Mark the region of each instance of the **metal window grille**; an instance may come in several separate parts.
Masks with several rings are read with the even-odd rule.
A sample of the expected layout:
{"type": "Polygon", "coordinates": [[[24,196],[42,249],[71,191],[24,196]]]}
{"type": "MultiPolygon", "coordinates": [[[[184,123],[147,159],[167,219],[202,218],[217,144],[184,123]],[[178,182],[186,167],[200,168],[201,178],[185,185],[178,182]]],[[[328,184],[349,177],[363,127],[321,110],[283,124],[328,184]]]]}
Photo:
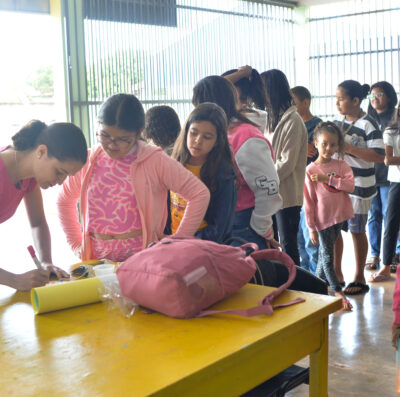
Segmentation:
{"type": "MultiPolygon", "coordinates": [[[[399,28],[400,12],[400,0],[353,0],[344,2],[310,7],[310,55],[309,59],[310,73],[310,90],[313,95],[313,113],[325,118],[330,118],[337,113],[335,93],[337,85],[344,80],[353,79],[371,85],[375,82],[385,80],[391,83],[398,93],[400,88],[400,32],[399,28]]],[[[367,106],[366,101],[362,104],[365,110],[367,106]]]]}
{"type": "Polygon", "coordinates": [[[84,49],[85,66],[80,81],[86,80],[86,93],[72,104],[72,108],[89,108],[90,136],[94,137],[96,115],[100,104],[107,96],[120,92],[126,92],[136,94],[146,108],[161,104],[171,105],[177,111],[182,121],[191,110],[192,88],[199,79],[212,74],[220,74],[227,70],[248,64],[257,69],[260,73],[271,68],[278,68],[285,72],[291,84],[295,84],[295,71],[293,45],[293,9],[289,6],[281,6],[259,2],[227,0],[216,1],[206,0],[111,0],[84,0],[79,2],[82,6],[80,13],[83,21],[84,49]]]}

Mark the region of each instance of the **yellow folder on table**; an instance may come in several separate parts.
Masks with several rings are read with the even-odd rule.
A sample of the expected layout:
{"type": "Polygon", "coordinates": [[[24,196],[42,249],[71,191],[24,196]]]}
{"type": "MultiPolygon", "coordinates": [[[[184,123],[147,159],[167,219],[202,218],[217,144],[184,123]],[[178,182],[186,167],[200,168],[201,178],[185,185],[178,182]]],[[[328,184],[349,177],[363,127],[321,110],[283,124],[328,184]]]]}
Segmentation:
{"type": "Polygon", "coordinates": [[[36,314],[44,313],[73,307],[98,302],[101,300],[101,296],[104,292],[104,286],[100,279],[96,277],[59,283],[31,289],[31,302],[36,314]]]}

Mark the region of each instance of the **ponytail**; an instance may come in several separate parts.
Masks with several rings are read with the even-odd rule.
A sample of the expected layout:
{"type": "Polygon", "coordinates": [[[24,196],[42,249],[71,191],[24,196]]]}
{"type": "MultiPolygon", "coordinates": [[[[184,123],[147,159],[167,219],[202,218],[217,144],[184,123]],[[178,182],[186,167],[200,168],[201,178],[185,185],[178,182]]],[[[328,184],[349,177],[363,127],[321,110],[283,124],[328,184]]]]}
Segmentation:
{"type": "Polygon", "coordinates": [[[358,81],[352,80],[346,80],[339,84],[339,87],[343,88],[346,92],[346,94],[351,98],[349,99],[354,99],[355,97],[359,98],[360,103],[361,105],[362,100],[366,98],[370,90],[370,85],[366,84],[361,85],[358,81]]]}
{"type": "MultiPolygon", "coordinates": [[[[263,81],[260,75],[256,69],[251,69],[251,75],[248,77],[244,77],[238,80],[227,78],[239,89],[240,95],[240,102],[247,105],[256,107],[257,109],[264,110],[266,109],[266,97],[264,85],[263,81]]],[[[232,69],[222,74],[223,78],[238,72],[240,69],[232,69]]]]}
{"type": "Polygon", "coordinates": [[[38,138],[43,131],[47,128],[46,124],[40,121],[36,120],[31,120],[18,131],[12,138],[14,148],[18,151],[32,150],[38,146],[36,143],[38,138]]]}
{"type": "Polygon", "coordinates": [[[12,137],[13,145],[16,151],[30,151],[35,149],[40,145],[46,145],[49,157],[53,157],[62,162],[67,161],[78,161],[85,164],[87,159],[87,146],[85,138],[80,128],[71,123],[55,123],[48,126],[42,122],[37,120],[33,120],[28,123],[18,132],[12,137]]]}
{"type": "Polygon", "coordinates": [[[256,69],[252,69],[252,74],[250,82],[250,88],[248,96],[253,102],[255,107],[261,110],[266,110],[266,96],[264,84],[262,79],[260,75],[256,69]]]}

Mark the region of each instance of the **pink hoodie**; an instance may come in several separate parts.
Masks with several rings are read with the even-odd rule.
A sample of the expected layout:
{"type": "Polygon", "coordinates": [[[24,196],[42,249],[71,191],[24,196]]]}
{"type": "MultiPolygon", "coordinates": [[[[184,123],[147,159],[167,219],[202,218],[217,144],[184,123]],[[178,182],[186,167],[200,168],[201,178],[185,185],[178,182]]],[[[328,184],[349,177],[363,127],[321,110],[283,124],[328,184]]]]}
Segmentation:
{"type": "MultiPolygon", "coordinates": [[[[151,146],[139,140],[137,158],[132,164],[131,170],[132,184],[136,197],[142,225],[143,248],[153,241],[157,241],[162,237],[167,217],[167,194],[169,189],[177,193],[187,201],[185,214],[175,236],[192,236],[196,231],[208,207],[210,193],[206,186],[188,170],[175,160],[170,158],[159,148],[151,146]]],[[[95,160],[102,148],[100,146],[89,152],[88,161],[78,173],[65,181],[57,202],[61,224],[66,234],[68,243],[74,251],[81,247],[81,260],[93,259],[89,235],[87,231],[87,188],[95,160]],[[81,225],[78,218],[77,206],[78,199],[80,199],[81,225]]]]}
{"type": "Polygon", "coordinates": [[[394,318],[393,323],[396,324],[400,324],[400,266],[397,266],[395,287],[393,298],[393,304],[392,309],[394,314],[394,318]]]}

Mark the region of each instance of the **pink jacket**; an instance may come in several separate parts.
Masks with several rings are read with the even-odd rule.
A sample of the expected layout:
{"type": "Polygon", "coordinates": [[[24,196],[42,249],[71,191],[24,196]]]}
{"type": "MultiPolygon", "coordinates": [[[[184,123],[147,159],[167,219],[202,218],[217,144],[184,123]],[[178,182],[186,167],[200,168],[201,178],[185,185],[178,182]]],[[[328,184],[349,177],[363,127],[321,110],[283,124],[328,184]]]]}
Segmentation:
{"type": "Polygon", "coordinates": [[[232,147],[235,161],[239,169],[240,188],[238,192],[236,211],[240,211],[249,208],[254,207],[250,221],[250,225],[255,232],[261,236],[270,239],[272,235],[272,216],[282,208],[282,199],[279,193],[279,178],[274,165],[273,151],[271,145],[258,128],[246,123],[241,123],[228,129],[228,140],[232,147]]]}
{"type": "Polygon", "coordinates": [[[392,309],[394,314],[394,318],[393,323],[396,324],[400,324],[400,266],[397,266],[395,287],[393,298],[393,304],[392,309]]]}
{"type": "MultiPolygon", "coordinates": [[[[170,158],[159,148],[151,146],[139,140],[138,145],[138,157],[132,164],[131,170],[132,184],[136,197],[142,225],[143,248],[147,247],[150,242],[157,241],[162,237],[167,218],[167,194],[169,189],[177,193],[187,201],[185,213],[175,236],[192,236],[196,231],[207,210],[210,194],[206,186],[188,170],[175,160],[170,158]]],[[[92,259],[91,245],[86,223],[87,217],[87,188],[97,155],[102,150],[100,146],[89,152],[88,160],[84,167],[75,175],[67,179],[64,183],[57,202],[61,224],[67,237],[68,242],[74,251],[80,249],[82,260],[92,259]],[[77,206],[78,199],[80,199],[81,225],[78,218],[77,206]]]]}

